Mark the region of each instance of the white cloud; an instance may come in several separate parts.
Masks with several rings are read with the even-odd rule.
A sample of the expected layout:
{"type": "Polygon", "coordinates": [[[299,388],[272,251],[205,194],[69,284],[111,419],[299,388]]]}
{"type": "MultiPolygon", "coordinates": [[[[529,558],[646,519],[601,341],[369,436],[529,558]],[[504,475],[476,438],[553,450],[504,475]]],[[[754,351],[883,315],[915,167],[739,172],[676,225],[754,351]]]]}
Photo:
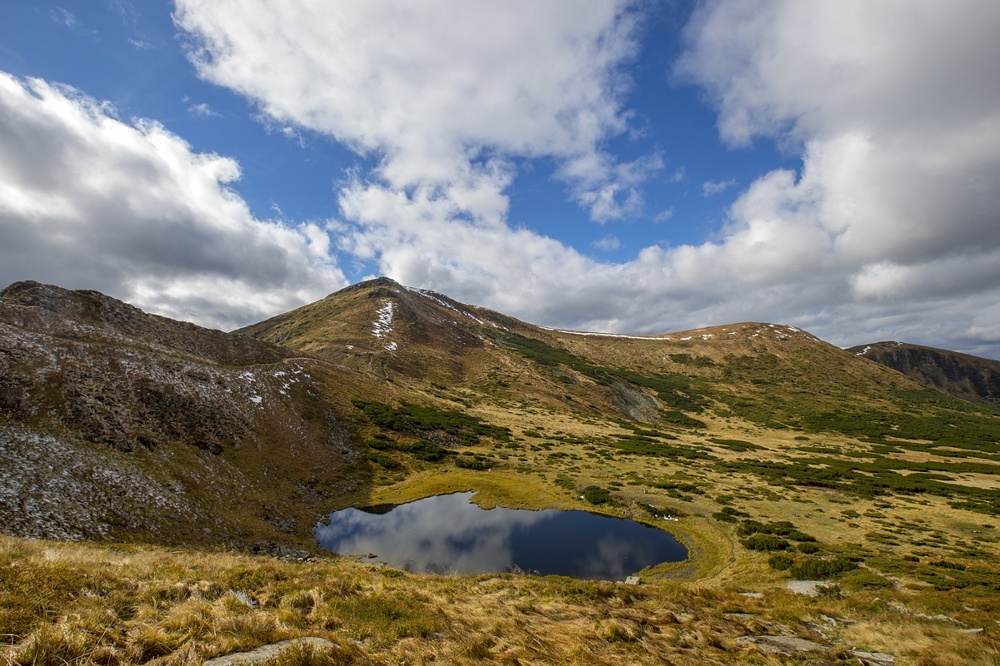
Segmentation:
{"type": "Polygon", "coordinates": [[[592,246],[599,250],[608,251],[613,251],[619,249],[621,246],[620,240],[615,236],[606,236],[593,242],[592,246]]]}
{"type": "Polygon", "coordinates": [[[206,103],[197,103],[199,104],[194,104],[188,107],[188,112],[195,116],[206,118],[216,118],[221,117],[221,114],[211,109],[210,105],[206,103]]]}
{"type": "Polygon", "coordinates": [[[467,208],[465,213],[481,222],[492,219],[511,177],[511,157],[554,157],[560,164],[559,174],[597,220],[618,219],[641,205],[636,185],[661,166],[656,155],[620,165],[601,150],[601,142],[628,129],[619,101],[629,85],[620,67],[635,55],[633,16],[622,10],[624,2],[573,1],[484,3],[444,0],[433,2],[344,2],[336,4],[271,3],[264,0],[178,0],[176,21],[199,39],[202,48],[192,55],[202,76],[252,98],[269,117],[332,135],[362,153],[377,153],[384,158],[374,177],[400,193],[416,187],[432,188],[436,197],[464,196],[454,202],[461,207],[483,203],[485,209],[467,208]]]}
{"type": "Polygon", "coordinates": [[[652,219],[654,223],[660,223],[665,222],[673,218],[677,211],[672,207],[661,211],[655,215],[652,219]]]}
{"type": "Polygon", "coordinates": [[[35,79],[25,81],[0,71],[0,203],[0,282],[35,279],[73,288],[93,288],[130,301],[150,311],[221,327],[249,323],[321,296],[346,284],[343,276],[328,256],[328,239],[314,224],[292,228],[254,218],[241,198],[226,186],[241,176],[237,162],[219,155],[192,152],[191,147],[156,123],[141,121],[126,123],[115,117],[112,109],[71,89],[35,79]]]}
{"type": "Polygon", "coordinates": [[[643,207],[638,186],[664,166],[658,154],[625,164],[603,152],[607,139],[627,132],[629,112],[621,106],[629,85],[620,68],[635,56],[634,15],[614,3],[347,2],[322,6],[245,0],[178,0],[177,22],[202,41],[195,59],[202,76],[250,97],[273,122],[319,131],[381,160],[375,172],[356,175],[339,193],[338,247],[408,284],[429,287],[541,323],[614,331],[653,332],[746,319],[796,322],[835,342],[848,343],[891,337],[1000,353],[994,326],[1000,318],[1000,280],[993,269],[1000,245],[1000,60],[1000,5],[982,2],[726,0],[700,5],[685,33],[686,49],[676,74],[704,88],[719,114],[720,135],[735,148],[766,139],[803,158],[801,170],[766,173],[748,187],[731,207],[727,224],[711,241],[695,246],[645,248],[628,264],[597,263],[552,238],[507,225],[508,193],[518,159],[552,158],[571,195],[601,221],[618,219],[643,207]]]}
{"type": "Polygon", "coordinates": [[[723,192],[736,185],[736,181],[731,179],[724,181],[706,181],[701,185],[702,195],[707,198],[723,192]]]}
{"type": "Polygon", "coordinates": [[[813,305],[813,310],[845,313],[838,339],[863,341],[867,330],[893,335],[893,327],[934,343],[936,334],[969,342],[985,329],[981,322],[996,320],[1000,291],[1000,223],[1000,72],[991,64],[1000,60],[1000,6],[973,2],[856,2],[719,2],[700,8],[687,31],[688,51],[679,64],[678,73],[707,88],[718,109],[720,134],[733,145],[745,145],[757,137],[773,138],[787,146],[800,146],[804,164],[799,179],[782,171],[763,177],[733,205],[728,235],[721,244],[728,249],[767,225],[777,229],[771,259],[784,265],[808,259],[801,273],[786,271],[785,280],[809,279],[809,264],[841,288],[813,305]],[[883,326],[872,325],[881,309],[902,313],[883,326]],[[983,294],[991,294],[994,301],[983,309],[983,294]]]}
{"type": "Polygon", "coordinates": [[[73,14],[60,6],[55,9],[49,10],[48,14],[51,20],[55,22],[60,23],[71,29],[75,29],[79,27],[79,22],[73,14]]]}

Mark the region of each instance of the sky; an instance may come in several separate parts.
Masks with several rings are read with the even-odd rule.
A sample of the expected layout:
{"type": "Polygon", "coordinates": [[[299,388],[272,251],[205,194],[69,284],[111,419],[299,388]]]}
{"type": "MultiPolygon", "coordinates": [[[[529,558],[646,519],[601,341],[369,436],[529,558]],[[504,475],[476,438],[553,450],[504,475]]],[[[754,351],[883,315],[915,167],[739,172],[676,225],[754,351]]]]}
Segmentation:
{"type": "Polygon", "coordinates": [[[73,289],[95,289],[159,314],[229,331],[291,309],[380,274],[546,327],[651,335],[748,320],[796,325],[840,347],[894,339],[1000,359],[1000,57],[1000,3],[971,0],[720,0],[709,2],[626,0],[353,0],[274,3],[266,0],[38,0],[5,6],[0,24],[0,284],[31,279],[73,289]]]}

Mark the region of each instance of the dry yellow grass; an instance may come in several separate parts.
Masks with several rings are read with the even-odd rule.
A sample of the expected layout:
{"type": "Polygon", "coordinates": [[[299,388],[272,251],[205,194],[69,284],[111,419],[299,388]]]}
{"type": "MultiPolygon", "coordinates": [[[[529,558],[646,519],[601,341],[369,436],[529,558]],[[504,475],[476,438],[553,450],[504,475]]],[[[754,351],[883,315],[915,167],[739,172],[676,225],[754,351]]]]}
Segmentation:
{"type": "Polygon", "coordinates": [[[338,558],[299,564],[232,554],[41,542],[0,537],[1,631],[5,636],[1,664],[194,664],[210,657],[299,636],[317,636],[333,641],[334,647],[324,651],[301,650],[284,656],[276,663],[432,664],[608,664],[670,663],[775,664],[816,663],[822,654],[774,657],[735,642],[741,636],[759,634],[796,635],[823,643],[831,664],[854,647],[895,653],[899,664],[995,664],[999,644],[988,635],[969,635],[952,622],[923,618],[907,608],[906,594],[892,591],[817,599],[793,596],[781,590],[764,590],[762,598],[750,598],[721,587],[688,587],[663,582],[638,586],[519,575],[418,576],[338,558]]]}

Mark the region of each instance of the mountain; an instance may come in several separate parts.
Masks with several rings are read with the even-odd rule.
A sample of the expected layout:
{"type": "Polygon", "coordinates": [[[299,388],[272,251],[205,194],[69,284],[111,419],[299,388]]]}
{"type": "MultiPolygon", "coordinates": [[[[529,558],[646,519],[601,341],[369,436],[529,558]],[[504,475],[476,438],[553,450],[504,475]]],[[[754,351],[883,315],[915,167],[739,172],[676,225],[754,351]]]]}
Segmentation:
{"type": "Polygon", "coordinates": [[[0,629],[18,649],[14,663],[32,663],[48,640],[63,662],[98,653],[105,662],[188,661],[295,636],[322,636],[335,640],[357,664],[440,660],[458,663],[838,663],[991,663],[1000,649],[989,628],[999,621],[1000,408],[955,398],[789,325],[748,322],[643,337],[553,330],[382,278],[351,286],[311,304],[230,334],[150,315],[101,294],[21,282],[0,293],[0,529],[15,536],[131,541],[110,550],[79,548],[80,558],[106,558],[138,580],[112,581],[108,571],[61,579],[47,547],[0,539],[0,629]],[[311,532],[323,513],[350,506],[371,507],[471,489],[482,507],[582,509],[640,521],[673,533],[691,556],[642,571],[642,587],[513,574],[427,578],[340,558],[295,566],[270,560],[160,553],[145,543],[285,554],[317,549],[311,532]],[[827,580],[825,597],[802,597],[789,590],[817,590],[801,580],[827,580]],[[107,618],[129,630],[102,634],[86,618],[107,618]]]}
{"type": "Polygon", "coordinates": [[[13,284],[0,294],[0,522],[8,533],[39,537],[146,539],[163,543],[224,543],[244,548],[306,531],[339,494],[353,491],[364,481],[352,427],[337,411],[353,415],[349,403],[327,399],[329,385],[351,381],[344,371],[272,344],[151,315],[102,294],[26,282],[13,284]]]}
{"type": "Polygon", "coordinates": [[[969,400],[1000,407],[1000,361],[935,348],[890,341],[852,347],[848,351],[896,370],[923,384],[965,400],[969,400]]]}

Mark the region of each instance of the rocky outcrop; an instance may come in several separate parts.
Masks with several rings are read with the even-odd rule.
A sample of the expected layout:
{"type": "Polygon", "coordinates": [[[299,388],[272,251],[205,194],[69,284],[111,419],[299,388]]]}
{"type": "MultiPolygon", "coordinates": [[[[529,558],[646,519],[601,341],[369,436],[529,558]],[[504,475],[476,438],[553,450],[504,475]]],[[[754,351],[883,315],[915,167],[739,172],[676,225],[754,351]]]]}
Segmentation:
{"type": "Polygon", "coordinates": [[[881,342],[853,347],[848,351],[896,370],[923,384],[959,398],[1000,407],[1000,361],[928,347],[897,342],[881,342]]]}

